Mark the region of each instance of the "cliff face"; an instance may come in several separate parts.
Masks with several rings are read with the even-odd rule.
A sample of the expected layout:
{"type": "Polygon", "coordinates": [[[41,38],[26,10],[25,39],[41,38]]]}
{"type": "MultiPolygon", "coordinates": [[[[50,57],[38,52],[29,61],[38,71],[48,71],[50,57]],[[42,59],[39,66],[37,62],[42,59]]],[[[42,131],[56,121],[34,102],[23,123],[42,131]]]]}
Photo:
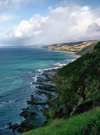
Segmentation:
{"type": "Polygon", "coordinates": [[[57,86],[58,92],[58,96],[53,102],[53,107],[51,111],[50,112],[51,117],[54,118],[59,117],[57,118],[69,117],[75,114],[78,114],[88,110],[94,107],[95,106],[99,106],[100,104],[100,42],[94,47],[94,51],[92,53],[88,53],[84,55],[75,61],[60,69],[56,75],[56,81],[58,81],[59,82],[57,86]]]}

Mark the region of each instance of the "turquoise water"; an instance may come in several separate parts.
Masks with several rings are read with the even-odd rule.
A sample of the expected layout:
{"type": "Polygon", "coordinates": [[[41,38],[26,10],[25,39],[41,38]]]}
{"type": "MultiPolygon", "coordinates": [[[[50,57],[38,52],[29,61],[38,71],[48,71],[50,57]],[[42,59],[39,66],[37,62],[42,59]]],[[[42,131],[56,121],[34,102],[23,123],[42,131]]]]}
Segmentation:
{"type": "MultiPolygon", "coordinates": [[[[56,66],[60,64],[53,65],[56,63],[65,64],[67,64],[73,60],[71,59],[75,59],[78,57],[72,56],[72,53],[60,52],[54,52],[47,50],[49,49],[35,48],[0,48],[0,134],[2,134],[7,131],[4,131],[5,126],[10,122],[14,123],[23,121],[23,118],[19,116],[19,114],[21,111],[21,109],[27,107],[27,103],[26,102],[30,97],[35,88],[31,86],[31,82],[33,82],[35,77],[37,76],[36,70],[39,69],[43,69],[56,67],[56,66]]],[[[9,134],[10,135],[11,134],[7,132],[7,134],[9,134]]]]}

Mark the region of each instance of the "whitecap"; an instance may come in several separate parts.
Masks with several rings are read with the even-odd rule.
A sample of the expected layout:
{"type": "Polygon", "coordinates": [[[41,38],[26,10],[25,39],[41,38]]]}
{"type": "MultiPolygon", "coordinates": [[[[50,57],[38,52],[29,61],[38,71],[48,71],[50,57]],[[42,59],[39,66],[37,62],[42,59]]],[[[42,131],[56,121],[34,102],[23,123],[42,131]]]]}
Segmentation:
{"type": "Polygon", "coordinates": [[[53,65],[62,66],[62,64],[58,63],[56,63],[53,65]]]}
{"type": "Polygon", "coordinates": [[[60,67],[67,65],[68,64],[64,64],[57,63],[53,64],[56,65],[60,67]]]}
{"type": "Polygon", "coordinates": [[[72,59],[72,61],[75,61],[77,59],[72,59]]]}
{"type": "Polygon", "coordinates": [[[43,73],[45,69],[39,69],[35,71],[39,73],[42,74],[43,73]]]}
{"type": "Polygon", "coordinates": [[[36,82],[37,82],[37,79],[38,75],[34,76],[36,77],[32,77],[33,81],[36,82]]]}

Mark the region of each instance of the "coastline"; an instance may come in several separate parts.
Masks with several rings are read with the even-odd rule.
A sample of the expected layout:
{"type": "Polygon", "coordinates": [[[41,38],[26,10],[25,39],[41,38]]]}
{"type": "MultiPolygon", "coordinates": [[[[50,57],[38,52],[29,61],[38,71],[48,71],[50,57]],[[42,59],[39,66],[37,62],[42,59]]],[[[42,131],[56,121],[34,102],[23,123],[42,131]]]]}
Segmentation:
{"type": "Polygon", "coordinates": [[[75,53],[71,56],[75,56],[80,57],[83,55],[79,55],[75,53]]]}
{"type": "Polygon", "coordinates": [[[31,83],[31,85],[35,85],[35,91],[33,91],[31,95],[30,100],[27,101],[27,103],[28,107],[26,108],[22,108],[22,110],[20,114],[19,114],[22,118],[23,116],[25,120],[20,123],[20,124],[16,123],[12,124],[14,123],[9,123],[8,125],[8,129],[12,130],[12,132],[17,134],[18,133],[22,133],[26,131],[28,131],[32,129],[34,129],[38,127],[42,127],[48,120],[44,114],[45,112],[45,110],[49,110],[50,109],[50,105],[49,102],[53,99],[57,97],[56,90],[56,86],[51,80],[52,76],[56,74],[57,70],[61,67],[53,67],[55,68],[39,69],[35,71],[40,74],[36,78],[36,80],[31,83]]]}
{"type": "Polygon", "coordinates": [[[95,133],[99,134],[99,130],[98,130],[100,127],[99,121],[100,115],[100,106],[99,108],[100,102],[99,103],[100,96],[100,92],[98,86],[97,86],[95,92],[93,89],[93,92],[90,84],[89,88],[90,86],[89,90],[85,94],[83,88],[82,91],[79,91],[79,88],[82,88],[82,85],[85,79],[88,83],[85,84],[85,88],[87,88],[88,84],[90,83],[90,79],[87,80],[88,76],[84,75],[86,74],[89,73],[90,77],[93,78],[93,82],[91,78],[91,80],[92,84],[94,81],[94,77],[98,85],[98,80],[100,80],[97,70],[95,70],[97,76],[95,76],[95,72],[92,77],[92,73],[94,71],[89,69],[91,68],[88,68],[87,63],[84,67],[83,63],[89,61],[90,66],[91,65],[94,63],[93,58],[94,60],[94,55],[90,54],[87,59],[87,57],[86,56],[83,62],[81,57],[78,62],[73,63],[68,66],[70,67],[65,67],[64,71],[66,70],[66,79],[65,76],[65,72],[63,72],[62,70],[57,74],[59,74],[58,77],[54,78],[55,79],[60,82],[60,85],[62,90],[59,91],[59,97],[55,99],[54,98],[53,105],[54,105],[52,110],[50,110],[50,118],[52,118],[52,121],[46,125],[46,127],[39,128],[35,130],[28,132],[28,134],[41,134],[41,131],[43,131],[42,134],[71,134],[83,134],[87,133],[91,134],[95,133]],[[91,96],[88,97],[88,92],[91,92],[91,96]],[[80,76],[78,71],[82,71],[80,74],[80,76]],[[67,80],[65,86],[65,79],[67,80]],[[77,79],[77,76],[79,76],[78,81],[77,79]],[[91,61],[90,57],[91,55],[92,59],[91,61]],[[75,121],[76,123],[77,126],[75,126],[75,121]],[[86,73],[86,68],[88,72],[86,73]],[[90,113],[93,111],[95,113],[90,113]],[[75,69],[79,69],[77,70],[73,70],[75,69]],[[73,75],[75,76],[73,79],[73,75]],[[73,83],[74,81],[74,85],[72,85],[73,83]],[[83,97],[86,96],[86,98],[83,97]],[[72,130],[73,132],[73,133],[71,132],[72,130]],[[67,70],[70,69],[72,70],[67,70]],[[61,77],[63,77],[64,75],[64,78],[61,77]],[[78,83],[78,88],[77,86],[78,83]],[[77,101],[76,99],[77,96],[77,101]],[[83,79],[82,77],[83,75],[83,79]],[[61,78],[61,82],[60,80],[61,78]],[[62,82],[62,86],[61,84],[62,82]],[[67,97],[68,95],[68,99],[67,97]],[[97,111],[98,109],[98,113],[97,111]],[[80,126],[81,124],[81,128],[80,126]]]}
{"type": "MultiPolygon", "coordinates": [[[[33,85],[37,85],[33,88],[36,88],[35,92],[34,90],[31,96],[29,101],[27,101],[28,106],[27,108],[23,108],[20,114],[20,116],[24,117],[26,119],[23,122],[18,125],[17,123],[13,124],[10,125],[10,129],[12,129],[12,131],[16,132],[18,129],[18,132],[22,133],[26,131],[24,130],[28,131],[37,127],[40,127],[44,125],[47,121],[45,118],[45,115],[42,114],[42,110],[43,111],[50,109],[48,102],[57,96],[56,93],[56,89],[54,85],[56,83],[52,82],[51,78],[52,78],[55,73],[56,75],[57,70],[61,68],[66,65],[68,64],[64,64],[56,63],[54,64],[58,66],[58,67],[49,68],[43,69],[37,69],[36,71],[40,76],[36,75],[38,76],[33,77],[34,79],[32,83],[31,82],[31,86],[33,85]],[[43,99],[42,95],[46,95],[48,97],[45,99],[43,99]],[[32,125],[31,125],[28,123],[32,123],[32,125]],[[39,114],[36,113],[38,112],[39,114]],[[35,109],[34,107],[35,105],[35,109]],[[24,128],[23,126],[24,124],[24,128]]],[[[28,73],[31,74],[31,72],[28,73]]],[[[71,53],[73,53],[72,51],[71,53]]]]}
{"type": "MultiPolygon", "coordinates": [[[[50,87],[49,79],[47,79],[48,81],[48,85],[46,81],[45,82],[45,78],[43,75],[44,79],[39,77],[39,75],[41,75],[44,71],[49,73],[48,70],[49,69],[53,70],[61,68],[71,62],[75,60],[73,59],[77,59],[77,57],[72,56],[72,53],[68,53],[68,57],[67,58],[67,53],[63,52],[49,52],[49,50],[33,49],[30,55],[28,55],[30,52],[30,47],[27,51],[23,49],[23,56],[24,54],[26,60],[24,62],[21,58],[20,55],[17,55],[19,57],[14,57],[16,55],[14,54],[12,52],[13,58],[14,59],[10,59],[10,57],[8,57],[9,61],[12,60],[10,64],[8,65],[12,67],[12,68],[11,69],[15,68],[16,70],[17,71],[13,70],[14,75],[11,74],[11,77],[14,77],[15,81],[18,81],[18,79],[21,79],[23,82],[20,87],[13,89],[15,90],[8,91],[1,96],[0,99],[0,103],[1,107],[0,114],[2,114],[4,115],[1,115],[0,128],[0,133],[4,133],[9,135],[11,134],[7,132],[11,132],[15,130],[14,134],[15,133],[17,135],[17,131],[18,127],[23,120],[24,122],[24,118],[23,116],[27,117],[31,116],[32,113],[35,115],[34,110],[37,110],[33,108],[28,107],[34,111],[25,116],[23,113],[22,116],[23,114],[22,118],[19,114],[24,111],[25,113],[25,110],[29,111],[29,109],[27,109],[27,106],[30,106],[30,104],[27,104],[27,100],[29,101],[28,103],[30,103],[31,97],[31,95],[34,95],[35,98],[38,99],[38,103],[31,106],[37,106],[41,108],[43,108],[40,106],[45,106],[47,110],[47,104],[41,102],[48,99],[46,98],[51,98],[53,91],[50,92],[50,90],[48,93],[46,89],[50,89],[51,85],[50,87]],[[13,65],[13,66],[12,65],[15,60],[18,60],[19,62],[18,67],[13,65]],[[41,53],[40,54],[39,59],[34,58],[36,57],[35,56],[36,51],[41,53]],[[41,85],[39,86],[40,90],[38,90],[38,86],[39,84],[37,81],[39,80],[41,85]],[[42,85],[42,81],[44,81],[47,85],[42,85]],[[12,127],[12,130],[9,130],[8,128],[9,126],[12,127]],[[38,60],[42,62],[40,62],[38,63],[38,60]],[[17,72],[20,74],[15,74],[17,72]],[[5,114],[5,109],[7,110],[5,114]],[[2,126],[2,122],[3,124],[5,126],[2,126]],[[37,60],[37,62],[35,63],[36,59],[37,60]],[[26,66],[25,68],[24,70],[24,66],[26,66]],[[18,78],[16,78],[17,75],[18,78]],[[43,53],[43,58],[42,56],[43,53]],[[45,58],[44,56],[45,53],[45,58]],[[48,55],[49,57],[46,56],[48,55]],[[32,60],[30,59],[33,58],[32,60]],[[34,86],[37,85],[36,87],[34,86]],[[43,90],[45,89],[46,91],[43,90]],[[11,116],[13,117],[8,117],[11,116]],[[16,110],[15,108],[16,106],[16,110]]],[[[38,115],[40,119],[45,118],[40,115],[38,115]]],[[[5,85],[9,84],[10,87],[9,81],[8,80],[5,84],[5,85]]],[[[16,54],[19,54],[20,51],[17,50],[16,54]]],[[[38,123],[42,122],[41,121],[37,122],[38,123]]],[[[35,118],[33,117],[32,117],[33,119],[35,118]]]]}
{"type": "MultiPolygon", "coordinates": [[[[26,120],[22,122],[19,126],[18,132],[19,131],[21,133],[25,132],[25,130],[28,131],[32,129],[36,129],[35,128],[44,126],[47,123],[48,119],[49,119],[47,114],[46,111],[51,110],[49,109],[53,106],[51,106],[51,102],[56,98],[58,97],[57,93],[57,89],[58,83],[56,82],[55,75],[56,74],[58,70],[67,65],[68,64],[60,64],[60,66],[58,62],[58,66],[60,67],[56,67],[44,69],[38,69],[37,72],[40,73],[40,76],[37,76],[37,78],[35,82],[33,80],[32,84],[36,84],[35,88],[37,88],[37,90],[33,92],[36,93],[38,95],[44,94],[48,96],[48,99],[47,100],[43,100],[43,96],[41,99],[35,99],[34,94],[32,95],[31,96],[30,100],[28,101],[27,102],[28,105],[37,107],[38,105],[40,106],[38,110],[41,114],[36,121],[34,125],[34,120],[33,123],[33,125],[28,124],[33,120],[30,119],[34,119],[35,120],[36,115],[38,115],[37,112],[35,112],[34,108],[32,112],[30,111],[29,113],[30,107],[24,108],[20,114],[20,116],[24,117],[25,119],[26,120]],[[41,124],[35,124],[38,123],[40,121],[40,117],[44,117],[44,121],[42,118],[41,120],[41,124]],[[26,116],[27,114],[31,114],[27,117],[26,116]],[[24,124],[24,129],[23,127],[24,124]]],[[[72,56],[77,56],[73,54],[72,56]]],[[[80,56],[78,55],[77,55],[78,57],[80,56]]],[[[12,128],[14,126],[13,124],[12,128]]],[[[56,65],[55,63],[54,65],[56,65]]]]}
{"type": "MultiPolygon", "coordinates": [[[[90,108],[88,108],[88,103],[90,103],[90,101],[93,101],[94,99],[92,99],[88,101],[87,100],[85,101],[84,99],[84,93],[81,94],[81,92],[80,91],[77,91],[77,93],[79,96],[78,97],[80,102],[80,104],[77,104],[78,105],[78,108],[75,108],[76,110],[73,109],[70,115],[69,116],[73,116],[75,114],[76,115],[76,114],[79,114],[87,111],[86,107],[85,108],[86,110],[83,109],[83,110],[78,110],[79,107],[81,107],[82,109],[83,105],[86,105],[86,103],[87,103],[87,108],[88,108],[88,111],[94,105],[90,106],[90,108]],[[80,96],[82,100],[80,101],[80,96]],[[83,104],[83,103],[85,103],[83,104]],[[79,106],[79,105],[81,105],[79,106]],[[81,111],[83,111],[81,112],[81,111]],[[80,92],[80,93],[79,92],[80,92]],[[80,95],[79,94],[80,94],[80,95]],[[87,102],[86,101],[87,101],[87,102]],[[81,103],[82,103],[82,104],[81,103]],[[80,112],[79,112],[80,111],[80,112]]],[[[53,78],[53,75],[51,79],[53,79],[53,81],[52,81],[54,84],[57,84],[54,82],[54,79],[57,79],[57,78],[53,78]]],[[[88,125],[90,125],[91,123],[93,123],[93,121],[90,121],[90,124],[86,123],[88,128],[88,125]]],[[[76,72],[78,73],[76,74],[77,76],[76,77],[79,75],[79,72],[75,71],[75,74],[76,72]]],[[[100,99],[98,98],[96,99],[95,97],[95,101],[97,101],[100,102],[97,99],[100,99]]],[[[82,131],[81,131],[81,134],[83,130],[86,128],[86,125],[85,128],[83,127],[82,131]]],[[[82,67],[83,70],[85,71],[83,66],[81,66],[79,68],[82,67]]],[[[55,102],[55,103],[58,103],[58,106],[57,107],[59,107],[59,102],[55,102]]],[[[92,105],[94,103],[95,106],[95,103],[94,102],[91,102],[92,105]]],[[[82,57],[79,54],[78,57],[82,57]]],[[[59,114],[61,113],[61,111],[59,111],[59,114]]],[[[75,57],[77,54],[74,54],[75,57]]],[[[81,63],[81,59],[80,59],[80,63],[81,63]]],[[[68,83],[70,83],[68,79],[68,83]]],[[[75,94],[76,94],[76,90],[75,90],[75,94]]],[[[76,95],[75,95],[75,99],[76,99],[76,95]]],[[[62,102],[61,102],[61,106],[62,106],[62,102]]],[[[79,125],[80,125],[80,121],[79,121],[79,125]]],[[[71,67],[71,66],[74,67],[74,66],[72,66],[72,65],[70,66],[71,67]]],[[[89,68],[86,68],[90,70],[89,68]]],[[[64,78],[64,81],[65,81],[65,78],[64,78]]],[[[76,82],[75,82],[75,85],[76,85],[76,82]]],[[[77,103],[79,103],[78,100],[77,103]]],[[[93,128],[94,128],[94,125],[93,125],[93,128]]],[[[86,132],[87,132],[87,129],[86,129],[86,132]]],[[[51,70],[53,70],[53,68],[51,70]]],[[[74,70],[74,68],[72,70],[74,70]]],[[[74,89],[74,87],[72,87],[74,89]]],[[[70,93],[72,95],[71,92],[70,93]]],[[[53,114],[55,113],[53,112],[53,114]]],[[[94,122],[94,124],[96,123],[94,122]]],[[[86,60],[87,60],[87,57],[86,60]]],[[[73,128],[73,125],[72,128],[73,128]]],[[[63,133],[63,132],[60,132],[63,133]]],[[[67,73],[68,74],[68,72],[67,73]]],[[[72,73],[73,74],[73,72],[72,73]]],[[[63,84],[63,82],[62,83],[63,84]]],[[[57,96],[58,97],[58,95],[57,96]]],[[[68,96],[66,95],[66,96],[68,96]]],[[[65,98],[66,99],[66,97],[65,98]]],[[[71,103],[69,102],[69,103],[71,103]]],[[[65,113],[66,114],[66,112],[65,113]]],[[[64,114],[62,113],[62,114],[64,114]]],[[[91,115],[89,114],[89,115],[91,115]]],[[[100,118],[98,117],[98,118],[100,118]]],[[[90,119],[90,120],[92,120],[90,119]]],[[[46,124],[44,123],[44,124],[46,124]]],[[[61,128],[63,128],[61,127],[61,128]]],[[[76,129],[76,130],[78,130],[76,129]]],[[[62,67],[61,67],[62,68],[62,67]]],[[[57,71],[56,71],[57,72],[57,71]]],[[[62,72],[62,71],[61,71],[62,72]]],[[[64,72],[65,73],[65,72],[64,72]]],[[[83,74],[82,74],[83,75],[83,74]]],[[[91,75],[91,74],[90,74],[91,75]]],[[[55,76],[55,75],[54,75],[55,76]]],[[[95,76],[95,75],[94,75],[95,76]]],[[[75,78],[74,78],[75,79],[75,78]]],[[[60,82],[60,81],[59,81],[60,82]]],[[[79,81],[78,82],[79,82],[79,81]]],[[[66,92],[66,91],[65,91],[66,92]]],[[[98,95],[97,95],[98,96],[98,95]]],[[[88,99],[88,98],[87,98],[88,99]]],[[[66,103],[66,102],[65,102],[66,103]]],[[[65,104],[66,105],[66,104],[65,104]]],[[[56,107],[55,107],[56,108],[56,107]]],[[[100,113],[99,113],[100,114],[100,113]]],[[[56,115],[55,115],[56,116],[56,115]]],[[[81,116],[82,116],[82,115],[81,116]]],[[[86,116],[85,116],[86,117],[86,116]]],[[[83,118],[84,119],[84,118],[83,118]]],[[[93,119],[94,120],[94,119],[93,119]]],[[[62,123],[61,123],[62,124],[62,123]]],[[[89,126],[90,127],[90,126],[89,126]]],[[[91,130],[91,129],[90,130],[91,130]]]]}
{"type": "MultiPolygon", "coordinates": [[[[51,49],[50,51],[57,52],[64,52],[73,53],[72,56],[82,57],[81,56],[83,55],[78,55],[77,52],[64,51],[57,50],[59,51],[51,49]]],[[[47,49],[49,49],[48,47],[47,49]]]]}

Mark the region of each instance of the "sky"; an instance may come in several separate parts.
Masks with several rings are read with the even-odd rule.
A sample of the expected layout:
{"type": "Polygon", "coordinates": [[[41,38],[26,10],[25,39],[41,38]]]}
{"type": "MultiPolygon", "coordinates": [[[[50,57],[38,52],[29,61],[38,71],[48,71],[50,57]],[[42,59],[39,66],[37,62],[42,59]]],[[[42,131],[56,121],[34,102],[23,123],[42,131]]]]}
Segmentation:
{"type": "Polygon", "coordinates": [[[20,46],[41,45],[48,45],[58,43],[63,43],[80,41],[95,40],[100,40],[100,1],[98,0],[46,0],[0,0],[0,46],[16,46],[16,45],[20,46]]]}

